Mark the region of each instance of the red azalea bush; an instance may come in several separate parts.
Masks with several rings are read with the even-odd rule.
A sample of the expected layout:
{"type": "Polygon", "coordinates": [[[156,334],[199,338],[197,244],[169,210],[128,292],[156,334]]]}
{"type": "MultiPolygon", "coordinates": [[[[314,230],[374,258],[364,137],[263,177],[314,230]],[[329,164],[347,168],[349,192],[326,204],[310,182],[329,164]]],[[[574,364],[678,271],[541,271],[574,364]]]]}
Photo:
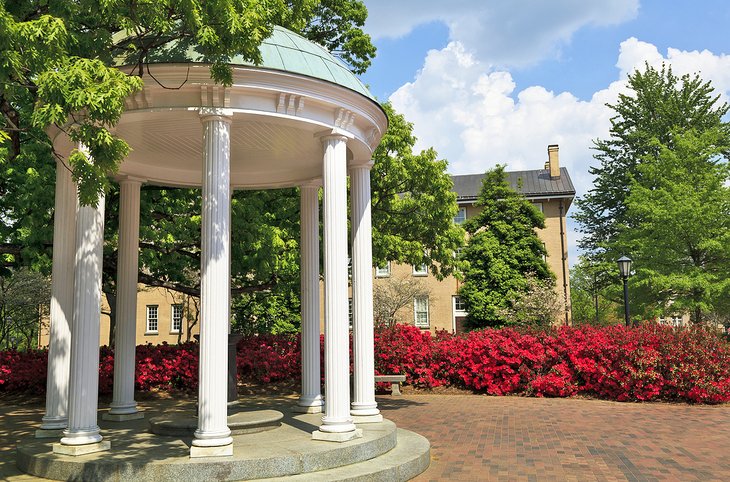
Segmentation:
{"type": "Polygon", "coordinates": [[[270,335],[260,334],[242,338],[237,344],[237,365],[239,377],[253,381],[265,383],[284,380],[298,380],[301,376],[301,366],[300,335],[270,335]]]}
{"type": "Polygon", "coordinates": [[[720,403],[730,401],[730,345],[715,334],[701,328],[680,329],[648,323],[639,328],[611,327],[560,328],[552,331],[520,331],[509,329],[488,329],[461,335],[440,333],[421,344],[417,343],[420,330],[412,326],[398,325],[385,336],[376,337],[376,372],[405,373],[407,383],[428,387],[450,385],[495,395],[517,394],[564,397],[579,394],[620,401],[678,400],[699,403],[720,403]],[[422,373],[428,373],[432,377],[424,378],[422,373]]]}
{"type": "MultiPolygon", "coordinates": [[[[620,401],[672,400],[699,403],[721,403],[730,401],[730,345],[715,334],[700,328],[680,329],[654,324],[646,324],[638,328],[612,327],[561,328],[549,331],[520,331],[512,329],[488,329],[457,336],[441,331],[434,336],[413,326],[399,325],[375,332],[375,368],[377,374],[405,374],[407,384],[423,388],[452,386],[495,395],[518,394],[537,396],[564,397],[579,394],[620,401]]],[[[243,338],[237,345],[238,378],[261,383],[299,379],[301,371],[300,337],[289,335],[256,335],[243,338]]],[[[135,383],[137,390],[170,389],[195,390],[198,382],[198,343],[186,343],[179,345],[137,346],[135,383]]],[[[44,392],[48,352],[41,350],[28,352],[0,351],[0,392],[44,392]]],[[[101,393],[111,393],[113,378],[113,351],[105,346],[100,351],[99,389],[101,393]]]]}

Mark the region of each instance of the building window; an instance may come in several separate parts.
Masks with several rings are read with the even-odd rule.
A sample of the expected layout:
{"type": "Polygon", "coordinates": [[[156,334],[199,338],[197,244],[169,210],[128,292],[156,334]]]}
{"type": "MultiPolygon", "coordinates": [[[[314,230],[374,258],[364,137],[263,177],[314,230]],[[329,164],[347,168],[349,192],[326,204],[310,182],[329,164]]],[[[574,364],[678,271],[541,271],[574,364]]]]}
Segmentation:
{"type": "Polygon", "coordinates": [[[467,218],[466,211],[466,207],[460,207],[457,213],[455,217],[454,215],[453,222],[456,224],[461,224],[465,222],[467,218]]]}
{"type": "Polygon", "coordinates": [[[146,305],[146,333],[158,333],[158,305],[146,305]]]}
{"type": "Polygon", "coordinates": [[[461,296],[454,296],[454,310],[458,312],[466,312],[466,305],[464,301],[459,297],[461,296]]]}
{"type": "Polygon", "coordinates": [[[420,296],[414,298],[414,323],[416,327],[423,328],[429,328],[429,300],[427,296],[420,296]]]}
{"type": "Polygon", "coordinates": [[[171,307],[171,333],[178,333],[182,330],[183,308],[183,304],[172,304],[171,307]]]}
{"type": "Polygon", "coordinates": [[[534,207],[542,213],[544,213],[543,203],[539,202],[534,202],[532,203],[533,207],[534,207]]]}
{"type": "Polygon", "coordinates": [[[353,298],[349,296],[348,303],[348,312],[349,328],[352,329],[353,325],[353,298]]]}
{"type": "Polygon", "coordinates": [[[413,268],[413,273],[412,271],[413,276],[427,276],[428,272],[427,265],[425,264],[422,264],[418,265],[414,265],[413,268]]]}
{"type": "Polygon", "coordinates": [[[384,268],[379,266],[375,268],[375,277],[377,278],[381,278],[390,277],[391,275],[391,265],[389,261],[385,264],[384,268]]]}

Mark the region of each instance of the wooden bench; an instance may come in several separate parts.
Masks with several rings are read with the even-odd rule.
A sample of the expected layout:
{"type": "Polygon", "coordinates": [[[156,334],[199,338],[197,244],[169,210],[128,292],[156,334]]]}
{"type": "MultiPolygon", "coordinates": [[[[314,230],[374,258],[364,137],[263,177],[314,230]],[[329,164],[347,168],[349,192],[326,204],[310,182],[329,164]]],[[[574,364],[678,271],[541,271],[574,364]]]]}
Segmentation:
{"type": "Polygon", "coordinates": [[[400,387],[400,383],[405,382],[405,375],[375,375],[375,382],[382,382],[391,383],[391,395],[396,396],[401,396],[400,387]]]}

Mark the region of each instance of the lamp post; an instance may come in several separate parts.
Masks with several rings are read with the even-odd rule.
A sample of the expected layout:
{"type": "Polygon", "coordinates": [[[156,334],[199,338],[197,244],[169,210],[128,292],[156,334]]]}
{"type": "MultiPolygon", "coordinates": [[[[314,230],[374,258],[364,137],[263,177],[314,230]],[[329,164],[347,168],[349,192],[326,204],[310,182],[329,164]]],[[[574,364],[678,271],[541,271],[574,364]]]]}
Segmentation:
{"type": "Polygon", "coordinates": [[[630,325],[630,318],[628,296],[628,278],[630,274],[632,260],[625,256],[623,256],[617,260],[618,267],[623,280],[624,301],[625,321],[626,326],[629,327],[630,325]]]}

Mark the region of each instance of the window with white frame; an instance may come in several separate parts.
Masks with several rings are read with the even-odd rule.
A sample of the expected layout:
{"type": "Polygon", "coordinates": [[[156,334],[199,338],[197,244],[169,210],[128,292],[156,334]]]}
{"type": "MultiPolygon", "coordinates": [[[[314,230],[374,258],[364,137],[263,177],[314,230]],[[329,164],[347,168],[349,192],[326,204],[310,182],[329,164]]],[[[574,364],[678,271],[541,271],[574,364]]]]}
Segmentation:
{"type": "Polygon", "coordinates": [[[453,221],[456,224],[461,224],[465,222],[467,218],[466,207],[459,207],[458,210],[457,214],[454,216],[453,221]]]}
{"type": "Polygon", "coordinates": [[[182,330],[183,310],[183,304],[171,304],[171,333],[178,333],[182,330]]]}
{"type": "Polygon", "coordinates": [[[353,325],[353,298],[349,296],[348,303],[348,312],[349,328],[352,329],[353,325]]]}
{"type": "Polygon", "coordinates": [[[158,313],[158,305],[146,305],[146,333],[158,333],[158,320],[159,322],[158,313]]]}
{"type": "Polygon", "coordinates": [[[466,312],[466,305],[465,303],[460,296],[454,296],[454,310],[458,312],[466,312]]]}
{"type": "Polygon", "coordinates": [[[427,264],[421,264],[419,265],[414,265],[413,268],[413,273],[412,271],[413,276],[427,276],[428,274],[427,264]]]}
{"type": "Polygon", "coordinates": [[[414,323],[416,327],[423,328],[429,328],[429,298],[426,296],[419,296],[414,298],[414,323]]]}
{"type": "Polygon", "coordinates": [[[390,277],[391,273],[391,265],[389,261],[384,265],[386,266],[380,266],[376,267],[375,272],[376,279],[377,278],[381,278],[390,277]]]}
{"type": "Polygon", "coordinates": [[[534,207],[542,213],[544,213],[543,203],[539,202],[534,202],[532,203],[533,207],[534,207]]]}

